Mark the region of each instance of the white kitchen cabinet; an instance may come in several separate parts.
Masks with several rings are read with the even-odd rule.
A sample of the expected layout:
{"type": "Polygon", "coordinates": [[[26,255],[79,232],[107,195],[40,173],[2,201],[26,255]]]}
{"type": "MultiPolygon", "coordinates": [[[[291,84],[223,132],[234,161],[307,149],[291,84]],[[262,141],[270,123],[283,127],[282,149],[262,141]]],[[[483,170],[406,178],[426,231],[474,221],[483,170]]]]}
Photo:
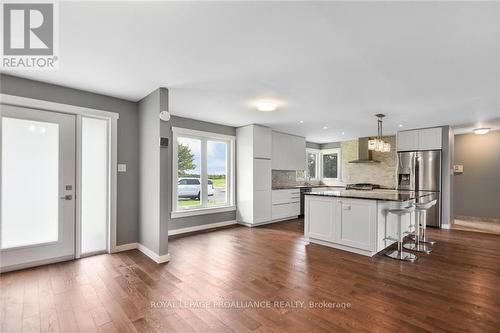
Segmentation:
{"type": "Polygon", "coordinates": [[[272,134],[272,169],[277,170],[305,170],[305,138],[273,131],[272,134]]]}
{"type": "Polygon", "coordinates": [[[281,220],[289,218],[293,218],[297,217],[300,213],[300,190],[296,189],[284,189],[280,190],[272,190],[272,220],[281,220]]]}
{"type": "Polygon", "coordinates": [[[298,189],[282,189],[280,190],[273,190],[272,193],[272,204],[278,204],[294,202],[300,201],[300,190],[298,189]]]}
{"type": "Polygon", "coordinates": [[[434,128],[428,128],[412,130],[398,132],[397,143],[397,151],[430,150],[442,149],[442,127],[436,127],[434,128]]]}
{"type": "Polygon", "coordinates": [[[255,125],[248,125],[237,129],[236,150],[237,161],[236,165],[237,169],[237,175],[236,179],[237,185],[237,222],[247,225],[253,225],[266,223],[270,222],[272,218],[271,199],[272,174],[271,165],[271,129],[255,125]]]}
{"type": "Polygon", "coordinates": [[[266,127],[253,125],[253,157],[255,158],[272,159],[272,130],[266,127]]]}
{"type": "Polygon", "coordinates": [[[398,132],[397,141],[398,151],[407,151],[418,150],[419,135],[418,130],[413,130],[411,131],[404,131],[398,132]]]}
{"type": "Polygon", "coordinates": [[[272,185],[272,177],[271,162],[270,160],[253,158],[254,168],[254,173],[255,177],[253,177],[254,181],[254,191],[271,191],[272,185]]]}
{"type": "Polygon", "coordinates": [[[335,223],[336,236],[335,241],[340,244],[368,251],[376,251],[376,235],[377,205],[375,200],[365,200],[341,198],[336,200],[337,204],[335,223]]]}
{"type": "Polygon", "coordinates": [[[433,150],[442,148],[442,128],[438,127],[434,128],[419,129],[419,150],[433,150]]]}
{"type": "Polygon", "coordinates": [[[335,216],[336,200],[329,197],[311,196],[307,196],[305,203],[306,207],[305,212],[306,212],[305,221],[305,237],[332,242],[335,240],[335,216]]]}

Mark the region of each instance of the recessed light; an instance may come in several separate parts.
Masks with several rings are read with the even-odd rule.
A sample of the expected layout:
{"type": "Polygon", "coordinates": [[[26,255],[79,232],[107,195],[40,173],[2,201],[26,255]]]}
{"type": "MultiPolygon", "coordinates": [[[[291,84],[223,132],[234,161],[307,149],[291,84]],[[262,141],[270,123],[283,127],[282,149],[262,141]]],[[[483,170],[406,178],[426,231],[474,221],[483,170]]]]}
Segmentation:
{"type": "Polygon", "coordinates": [[[257,109],[258,110],[264,112],[271,112],[276,110],[278,106],[278,104],[276,101],[270,100],[260,100],[256,102],[255,101],[255,106],[257,109]]]}
{"type": "Polygon", "coordinates": [[[398,127],[401,127],[399,128],[403,127],[403,124],[399,124],[398,127]]]}
{"type": "Polygon", "coordinates": [[[343,135],[345,135],[345,132],[340,133],[343,135]]]}
{"type": "Polygon", "coordinates": [[[305,122],[302,120],[300,120],[299,123],[302,124],[305,122]]]}
{"type": "Polygon", "coordinates": [[[323,126],[323,130],[327,130],[329,128],[327,126],[323,126]]]}
{"type": "Polygon", "coordinates": [[[490,130],[490,128],[477,128],[473,130],[474,133],[480,135],[487,134],[490,130]]]}

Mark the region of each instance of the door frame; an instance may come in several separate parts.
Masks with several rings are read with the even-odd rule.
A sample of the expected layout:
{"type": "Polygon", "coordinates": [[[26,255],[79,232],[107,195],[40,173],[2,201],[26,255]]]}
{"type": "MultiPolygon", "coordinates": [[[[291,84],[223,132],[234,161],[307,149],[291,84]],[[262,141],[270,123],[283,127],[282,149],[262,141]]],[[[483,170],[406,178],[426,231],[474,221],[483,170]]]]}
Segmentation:
{"type": "Polygon", "coordinates": [[[56,112],[76,115],[76,169],[75,198],[75,258],[79,258],[82,256],[81,251],[81,165],[82,139],[81,126],[83,117],[102,119],[107,120],[108,124],[108,161],[109,165],[108,184],[108,212],[107,253],[112,253],[117,252],[116,238],[117,208],[117,125],[119,114],[115,112],[83,107],[12,95],[2,93],[0,96],[0,104],[34,109],[51,112],[56,112]]]}

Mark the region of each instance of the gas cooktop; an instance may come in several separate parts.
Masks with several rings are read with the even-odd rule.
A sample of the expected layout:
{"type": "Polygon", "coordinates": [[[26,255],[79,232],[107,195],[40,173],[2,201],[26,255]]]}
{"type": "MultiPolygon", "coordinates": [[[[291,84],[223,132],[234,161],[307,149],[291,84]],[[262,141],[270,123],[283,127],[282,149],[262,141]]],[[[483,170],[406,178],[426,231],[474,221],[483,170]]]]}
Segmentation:
{"type": "Polygon", "coordinates": [[[346,186],[346,190],[369,190],[380,189],[381,187],[381,186],[377,184],[365,183],[358,183],[354,184],[347,184],[346,186]]]}

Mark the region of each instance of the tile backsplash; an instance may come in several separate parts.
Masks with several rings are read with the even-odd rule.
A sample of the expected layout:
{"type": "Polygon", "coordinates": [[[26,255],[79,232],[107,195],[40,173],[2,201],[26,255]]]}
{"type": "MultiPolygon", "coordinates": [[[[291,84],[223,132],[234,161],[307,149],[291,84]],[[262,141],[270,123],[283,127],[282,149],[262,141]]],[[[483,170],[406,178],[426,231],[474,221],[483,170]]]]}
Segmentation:
{"type": "Polygon", "coordinates": [[[349,163],[349,161],[354,160],[358,158],[358,140],[341,141],[341,149],[342,179],[344,183],[369,183],[378,184],[384,187],[392,188],[396,188],[396,158],[396,136],[388,136],[383,138],[391,144],[391,152],[386,153],[378,152],[373,152],[373,159],[380,161],[381,163],[368,164],[358,163],[349,163]]]}
{"type": "Polygon", "coordinates": [[[304,181],[297,181],[296,176],[296,171],[294,170],[272,170],[272,187],[289,186],[293,186],[298,185],[304,181]]]}

